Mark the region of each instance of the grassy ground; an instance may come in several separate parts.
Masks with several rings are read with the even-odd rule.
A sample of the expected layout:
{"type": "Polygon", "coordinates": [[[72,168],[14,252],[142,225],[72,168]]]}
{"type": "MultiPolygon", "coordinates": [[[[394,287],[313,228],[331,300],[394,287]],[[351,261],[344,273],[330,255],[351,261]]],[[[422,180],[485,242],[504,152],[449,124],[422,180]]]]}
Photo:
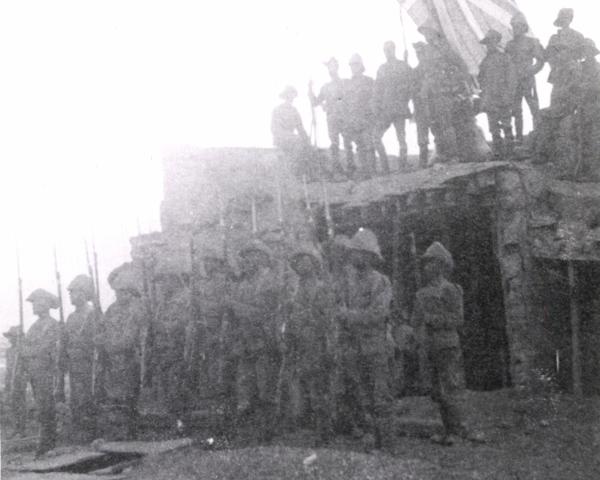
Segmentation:
{"type": "Polygon", "coordinates": [[[487,442],[482,444],[463,442],[447,447],[436,445],[427,439],[400,437],[385,450],[366,454],[361,452],[360,441],[339,437],[326,449],[310,449],[312,438],[308,431],[276,439],[273,446],[241,445],[229,444],[227,449],[210,451],[200,448],[190,448],[165,457],[147,459],[141,468],[133,473],[133,478],[182,479],[333,479],[382,479],[461,480],[465,479],[516,480],[559,480],[600,479],[600,399],[576,399],[571,396],[557,394],[533,396],[525,392],[503,391],[467,395],[465,403],[471,427],[485,433],[487,442]],[[305,466],[302,461],[313,453],[318,455],[312,466],[305,466]]]}

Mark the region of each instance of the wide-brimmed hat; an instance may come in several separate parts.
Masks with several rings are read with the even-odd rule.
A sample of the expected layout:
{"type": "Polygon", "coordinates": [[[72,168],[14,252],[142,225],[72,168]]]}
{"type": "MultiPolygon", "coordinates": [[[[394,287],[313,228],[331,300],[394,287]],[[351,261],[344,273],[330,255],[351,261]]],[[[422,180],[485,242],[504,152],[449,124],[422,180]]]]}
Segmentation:
{"type": "Polygon", "coordinates": [[[59,307],[59,301],[57,296],[43,289],[36,289],[27,297],[26,301],[33,303],[42,302],[46,302],[50,309],[55,309],[59,307]]]}
{"type": "Polygon", "coordinates": [[[527,20],[525,16],[522,12],[517,12],[511,19],[510,23],[513,27],[517,25],[523,25],[528,27],[529,29],[529,25],[527,20]]]}
{"type": "Polygon", "coordinates": [[[494,29],[490,29],[486,34],[484,38],[480,41],[481,44],[488,45],[499,45],[502,39],[502,34],[494,29]]]}
{"type": "Polygon", "coordinates": [[[280,92],[279,98],[283,99],[284,100],[293,100],[298,96],[298,92],[296,88],[291,85],[286,85],[281,93],[280,92]]]}
{"type": "Polygon", "coordinates": [[[591,39],[590,40],[589,38],[584,40],[584,50],[587,54],[589,52],[593,54],[594,56],[600,54],[600,51],[596,46],[595,42],[591,39]]]}
{"type": "Polygon", "coordinates": [[[314,244],[303,242],[292,245],[292,250],[289,256],[290,265],[295,269],[294,261],[296,257],[303,256],[308,256],[313,260],[314,266],[319,270],[322,266],[322,258],[321,254],[314,244]]]}
{"type": "Polygon", "coordinates": [[[378,260],[383,261],[377,237],[370,229],[360,228],[351,240],[351,244],[350,248],[354,250],[365,251],[374,254],[378,260]]]}
{"type": "Polygon", "coordinates": [[[432,260],[433,259],[438,260],[448,267],[450,270],[454,270],[454,262],[451,254],[441,243],[436,241],[432,243],[428,249],[425,252],[421,258],[424,261],[432,260]]]}
{"type": "Polygon", "coordinates": [[[564,8],[559,11],[557,17],[553,24],[557,27],[564,27],[569,25],[573,21],[574,15],[574,10],[571,8],[564,8]]]}
{"type": "Polygon", "coordinates": [[[16,326],[11,326],[8,331],[4,332],[3,333],[4,336],[9,339],[14,339],[18,338],[20,330],[20,327],[16,326]]]}
{"type": "Polygon", "coordinates": [[[326,61],[322,62],[323,64],[324,65],[329,68],[333,67],[337,68],[339,67],[339,63],[337,59],[335,57],[331,57],[326,61]]]}
{"type": "Polygon", "coordinates": [[[90,277],[86,275],[82,274],[75,277],[68,286],[67,289],[69,291],[77,290],[83,293],[87,301],[93,300],[95,293],[95,288],[94,283],[90,277]]]}

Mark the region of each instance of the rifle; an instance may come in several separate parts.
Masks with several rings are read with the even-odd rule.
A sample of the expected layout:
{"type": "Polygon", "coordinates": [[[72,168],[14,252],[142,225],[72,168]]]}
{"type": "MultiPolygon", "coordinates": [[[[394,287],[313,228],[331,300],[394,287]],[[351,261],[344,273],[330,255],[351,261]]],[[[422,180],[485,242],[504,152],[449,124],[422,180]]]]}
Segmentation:
{"type": "Polygon", "coordinates": [[[66,402],[65,391],[65,380],[64,363],[65,359],[64,344],[64,327],[65,323],[62,296],[61,276],[58,267],[57,254],[55,245],[54,250],[54,257],[55,273],[57,285],[57,294],[59,305],[59,331],[57,349],[55,396],[58,402],[66,402]]]}
{"type": "Polygon", "coordinates": [[[24,336],[24,318],[23,295],[22,281],[20,267],[20,258],[18,244],[16,246],[17,267],[18,285],[19,311],[19,328],[16,347],[16,354],[13,367],[10,386],[10,396],[13,397],[15,389],[15,379],[18,373],[18,365],[21,360],[23,336],[24,336]]]}
{"type": "Polygon", "coordinates": [[[96,337],[98,333],[98,320],[102,314],[101,304],[100,303],[99,290],[97,282],[98,276],[97,257],[95,249],[95,242],[93,242],[93,253],[95,261],[95,272],[92,266],[90,259],[87,241],[86,239],[85,245],[88,274],[93,283],[94,289],[93,305],[94,311],[92,319],[93,341],[92,376],[92,398],[96,397],[98,377],[99,357],[99,352],[96,343],[96,337]]]}

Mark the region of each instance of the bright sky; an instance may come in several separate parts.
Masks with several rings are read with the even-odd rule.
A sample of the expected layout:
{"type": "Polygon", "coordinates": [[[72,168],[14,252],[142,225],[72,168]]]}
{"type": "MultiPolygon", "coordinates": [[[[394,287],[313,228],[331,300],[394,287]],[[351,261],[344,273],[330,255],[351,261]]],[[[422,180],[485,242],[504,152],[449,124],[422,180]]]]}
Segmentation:
{"type": "MultiPolygon", "coordinates": [[[[140,231],[159,230],[159,205],[162,198],[160,146],[181,143],[203,146],[271,146],[270,113],[284,84],[294,84],[301,93],[296,102],[308,130],[310,119],[306,88],[311,72],[317,89],[327,80],[327,70],[320,63],[333,55],[340,59],[342,76],[349,76],[347,61],[355,51],[362,55],[369,75],[373,76],[384,59],[381,46],[388,39],[396,40],[400,57],[404,45],[397,1],[393,0],[352,1],[344,0],[267,0],[216,2],[182,1],[46,1],[5,0],[0,7],[0,59],[4,70],[0,84],[0,149],[4,171],[0,181],[0,213],[4,227],[0,243],[0,331],[18,323],[17,282],[15,246],[18,239],[25,296],[38,287],[56,291],[52,251],[57,244],[67,314],[71,311],[65,287],[75,275],[86,272],[85,243],[94,234],[99,257],[104,309],[113,299],[105,280],[109,271],[129,258],[129,238],[140,231]]],[[[575,8],[574,28],[595,39],[599,6],[589,1],[521,0],[517,1],[544,45],[555,29],[552,24],[560,7],[575,8]]],[[[409,44],[422,39],[405,15],[406,36],[409,44]]],[[[537,77],[543,106],[547,104],[546,70],[537,77]]],[[[323,114],[319,111],[320,146],[327,146],[323,114]]],[[[26,327],[35,320],[25,304],[26,327]]],[[[416,60],[410,48],[411,64],[416,60]]]]}

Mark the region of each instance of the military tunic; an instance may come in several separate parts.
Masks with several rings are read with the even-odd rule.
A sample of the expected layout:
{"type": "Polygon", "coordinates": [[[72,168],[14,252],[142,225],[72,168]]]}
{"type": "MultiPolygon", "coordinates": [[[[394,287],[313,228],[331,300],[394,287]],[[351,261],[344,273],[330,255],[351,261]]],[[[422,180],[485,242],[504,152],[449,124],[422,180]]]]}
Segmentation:
{"type": "Polygon", "coordinates": [[[94,359],[94,341],[97,331],[95,325],[97,314],[89,304],[82,306],[69,315],[66,321],[64,330],[65,336],[65,347],[70,384],[70,405],[73,419],[76,426],[92,433],[95,426],[95,413],[94,400],[92,392],[92,383],[94,359]]]}
{"type": "Polygon", "coordinates": [[[5,391],[9,398],[9,402],[11,413],[11,422],[14,428],[14,434],[25,434],[27,415],[26,394],[27,380],[23,366],[23,361],[19,358],[17,344],[10,346],[6,351],[6,364],[5,391]]]}
{"type": "Polygon", "coordinates": [[[441,414],[445,429],[447,434],[461,434],[462,420],[458,402],[458,398],[462,388],[461,381],[461,355],[459,335],[457,330],[463,323],[463,293],[461,287],[443,279],[439,285],[428,285],[417,292],[411,324],[416,333],[419,344],[421,378],[426,383],[431,382],[432,394],[432,399],[440,405],[441,414]]]}
{"type": "Polygon", "coordinates": [[[54,380],[57,369],[57,360],[58,352],[57,348],[59,337],[59,326],[56,320],[47,315],[37,319],[24,336],[22,349],[23,365],[31,383],[35,399],[38,418],[41,428],[40,448],[45,449],[50,449],[54,447],[56,440],[56,414],[54,396],[54,380]]]}

